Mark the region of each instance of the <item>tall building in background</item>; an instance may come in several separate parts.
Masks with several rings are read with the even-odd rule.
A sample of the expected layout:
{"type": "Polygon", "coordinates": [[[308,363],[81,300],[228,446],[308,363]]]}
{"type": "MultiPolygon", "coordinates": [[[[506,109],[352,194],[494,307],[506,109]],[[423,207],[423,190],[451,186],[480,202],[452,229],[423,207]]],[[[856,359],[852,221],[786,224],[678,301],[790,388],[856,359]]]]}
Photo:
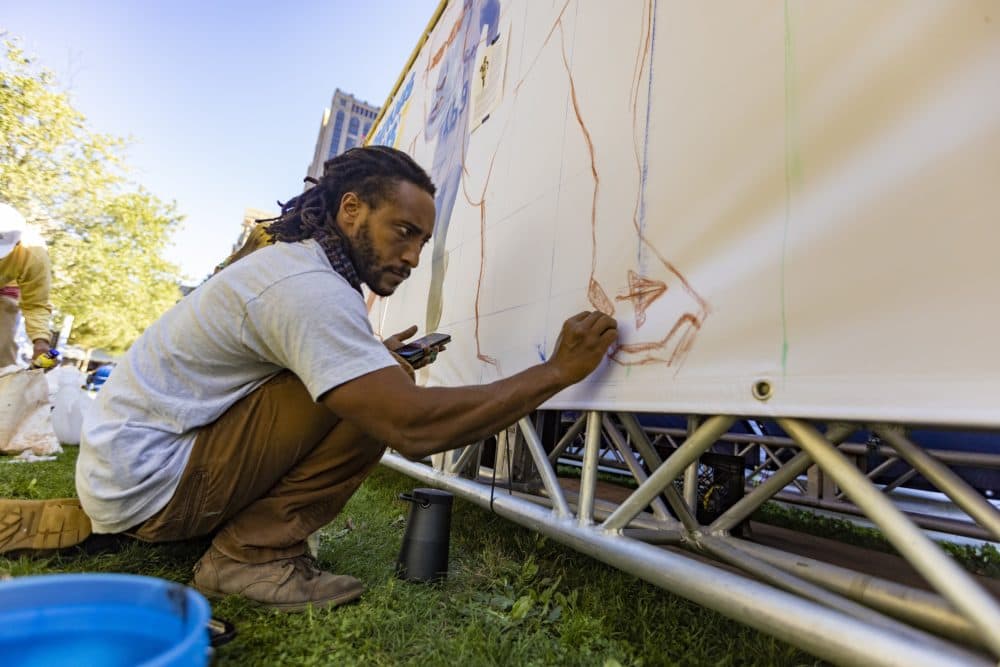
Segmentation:
{"type": "Polygon", "coordinates": [[[323,164],[331,158],[355,146],[362,145],[380,109],[337,88],[334,94],[329,108],[324,111],[312,162],[308,169],[307,175],[318,179],[322,174],[323,164]]]}

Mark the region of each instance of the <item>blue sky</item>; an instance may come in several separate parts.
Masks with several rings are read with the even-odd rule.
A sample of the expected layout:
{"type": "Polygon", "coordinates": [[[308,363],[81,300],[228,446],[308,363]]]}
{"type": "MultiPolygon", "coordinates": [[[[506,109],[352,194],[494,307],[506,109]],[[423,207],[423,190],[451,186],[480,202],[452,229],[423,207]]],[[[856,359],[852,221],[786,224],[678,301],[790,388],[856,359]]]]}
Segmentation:
{"type": "Polygon", "coordinates": [[[186,220],[166,255],[193,281],[198,281],[229,253],[246,207],[276,210],[276,203],[298,192],[313,152],[323,111],[337,87],[377,106],[383,103],[437,5],[439,0],[300,0],[296,2],[155,0],[35,2],[6,2],[0,18],[0,29],[22,38],[24,49],[53,71],[94,130],[134,139],[127,155],[137,181],[164,200],[175,201],[186,220]]]}

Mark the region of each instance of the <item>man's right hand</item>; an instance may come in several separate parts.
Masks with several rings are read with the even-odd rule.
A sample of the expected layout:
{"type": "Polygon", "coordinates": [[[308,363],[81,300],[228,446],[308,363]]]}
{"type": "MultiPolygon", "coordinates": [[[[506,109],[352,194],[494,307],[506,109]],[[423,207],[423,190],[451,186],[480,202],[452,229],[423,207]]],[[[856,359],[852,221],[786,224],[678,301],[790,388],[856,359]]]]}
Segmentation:
{"type": "Polygon", "coordinates": [[[591,373],[600,363],[611,345],[617,341],[617,322],[611,317],[599,311],[585,311],[567,319],[564,323],[553,354],[548,363],[559,370],[568,386],[581,380],[591,373]]]}

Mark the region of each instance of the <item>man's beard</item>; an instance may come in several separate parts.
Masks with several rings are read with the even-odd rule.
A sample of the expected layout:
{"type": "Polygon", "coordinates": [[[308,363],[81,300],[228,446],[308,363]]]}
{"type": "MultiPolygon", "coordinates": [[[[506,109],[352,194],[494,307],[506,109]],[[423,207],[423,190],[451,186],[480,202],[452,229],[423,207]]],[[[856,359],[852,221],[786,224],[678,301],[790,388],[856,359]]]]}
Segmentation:
{"type": "Polygon", "coordinates": [[[384,297],[389,296],[394,292],[394,288],[386,290],[379,286],[379,280],[383,274],[387,272],[377,253],[371,236],[369,223],[365,222],[361,226],[356,237],[350,244],[352,259],[360,278],[376,295],[384,297]]]}

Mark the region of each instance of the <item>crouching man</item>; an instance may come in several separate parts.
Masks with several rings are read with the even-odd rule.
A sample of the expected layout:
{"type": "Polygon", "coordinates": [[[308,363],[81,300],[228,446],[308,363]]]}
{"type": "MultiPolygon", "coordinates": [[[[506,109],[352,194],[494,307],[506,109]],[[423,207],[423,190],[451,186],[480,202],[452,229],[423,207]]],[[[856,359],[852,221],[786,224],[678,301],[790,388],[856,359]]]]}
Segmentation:
{"type": "Polygon", "coordinates": [[[354,577],[323,572],[306,553],[306,537],[333,520],[379,459],[387,445],[415,460],[487,437],[503,429],[594,370],[617,337],[615,320],[598,312],[581,313],[566,321],[549,361],[488,385],[426,388],[415,385],[411,368],[391,352],[415,327],[382,343],[373,335],[360,289],[363,282],[376,294],[388,296],[409,276],[433,230],[435,188],[427,174],[406,154],[383,146],[350,150],[327,163],[323,179],[287,205],[268,229],[273,243],[229,265],[146,329],[114,371],[85,422],[75,480],[83,511],[71,501],[0,501],[0,526],[19,526],[0,534],[0,550],[68,547],[90,533],[125,533],[153,543],[213,535],[211,546],[195,566],[193,586],[210,596],[238,594],[277,609],[295,611],[311,605],[332,606],[357,598],[364,588],[354,577]]]}

